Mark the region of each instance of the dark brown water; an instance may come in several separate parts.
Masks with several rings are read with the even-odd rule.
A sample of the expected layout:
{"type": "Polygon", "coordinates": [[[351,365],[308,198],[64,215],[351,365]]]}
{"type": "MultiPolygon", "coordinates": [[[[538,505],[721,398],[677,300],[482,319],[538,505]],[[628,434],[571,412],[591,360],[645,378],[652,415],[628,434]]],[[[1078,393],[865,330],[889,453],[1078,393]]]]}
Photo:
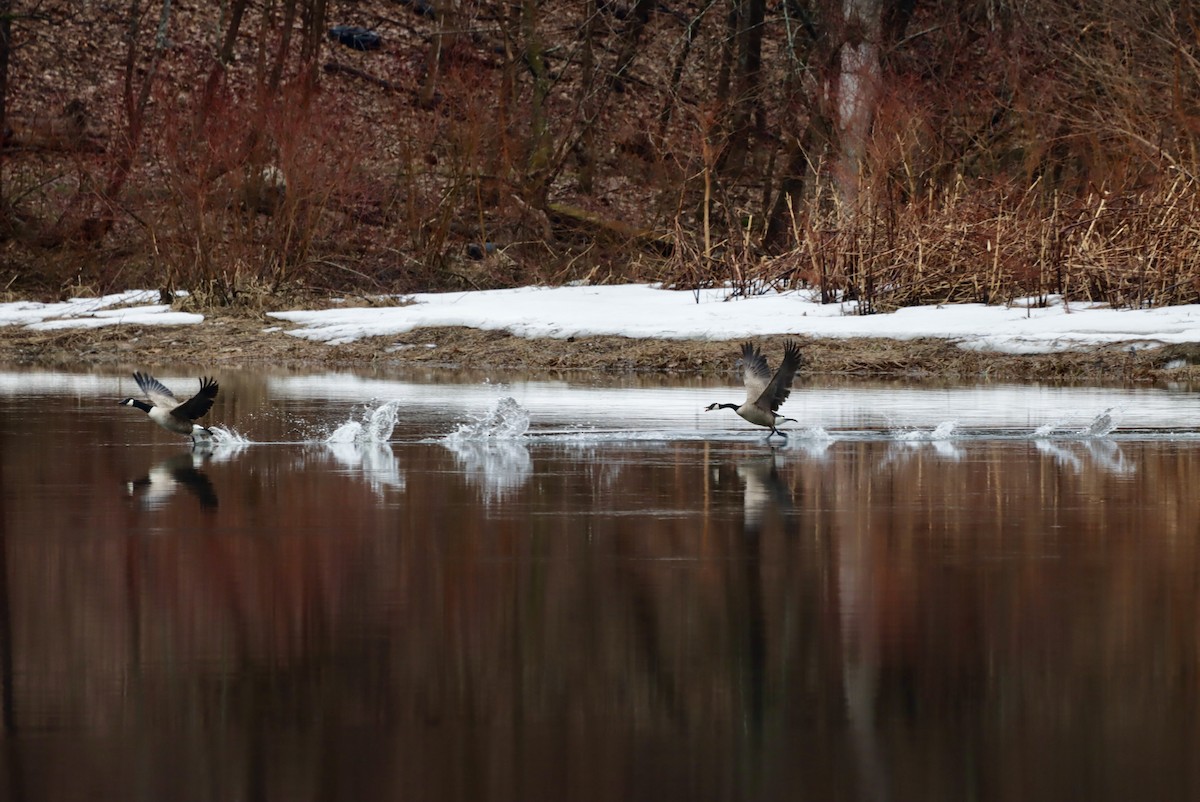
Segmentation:
{"type": "Polygon", "coordinates": [[[758,438],[635,436],[439,441],[457,422],[429,411],[400,423],[388,444],[297,442],[296,432],[329,431],[358,412],[229,382],[213,414],[255,440],[196,452],[93,393],[0,394],[0,560],[1,798],[15,800],[449,799],[454,800],[866,799],[870,800],[1191,799],[1200,793],[1200,440],[1185,435],[1046,439],[978,435],[927,443],[866,434],[771,449],[758,438]]]}

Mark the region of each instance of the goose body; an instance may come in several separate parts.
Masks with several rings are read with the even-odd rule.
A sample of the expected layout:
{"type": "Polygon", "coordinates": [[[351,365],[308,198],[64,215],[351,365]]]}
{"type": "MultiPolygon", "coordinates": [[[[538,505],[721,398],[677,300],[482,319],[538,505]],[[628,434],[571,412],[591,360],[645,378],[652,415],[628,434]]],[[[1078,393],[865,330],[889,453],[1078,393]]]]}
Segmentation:
{"type": "Polygon", "coordinates": [[[740,404],[726,403],[713,403],[705,410],[732,409],[741,417],[750,423],[771,429],[768,438],[772,433],[787,437],[776,427],[785,422],[795,422],[795,419],[787,418],[778,413],[778,409],[790,394],[792,380],[801,362],[799,346],[794,340],[788,340],[785,344],[783,359],[778,369],[772,374],[766,359],[759,349],[748,341],[742,345],[743,382],[747,394],[745,402],[740,404]]]}
{"type": "Polygon", "coordinates": [[[145,412],[154,423],[171,432],[196,438],[211,435],[211,430],[193,422],[207,413],[212,406],[218,391],[218,384],[213,378],[201,377],[199,391],[186,401],[179,401],[166,386],[149,374],[134,371],[133,376],[139,387],[149,400],[149,403],[135,398],[126,398],[119,402],[120,405],[135,407],[145,412]]]}

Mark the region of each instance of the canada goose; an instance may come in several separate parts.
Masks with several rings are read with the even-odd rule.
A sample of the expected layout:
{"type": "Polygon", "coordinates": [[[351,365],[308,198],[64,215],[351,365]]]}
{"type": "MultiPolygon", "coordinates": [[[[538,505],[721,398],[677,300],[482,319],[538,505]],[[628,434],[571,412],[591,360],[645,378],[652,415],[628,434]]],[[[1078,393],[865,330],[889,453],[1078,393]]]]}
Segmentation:
{"type": "Polygon", "coordinates": [[[736,411],[739,416],[753,424],[770,428],[768,440],[772,433],[787,436],[775,428],[784,422],[797,420],[777,415],[777,410],[789,396],[791,383],[801,361],[799,346],[793,339],[785,342],[784,357],[777,371],[772,375],[765,358],[757,347],[747,341],[742,346],[743,381],[747,392],[747,400],[740,405],[729,403],[715,403],[706,407],[706,411],[729,408],[736,411]]]}
{"type": "Polygon", "coordinates": [[[191,436],[194,441],[197,436],[211,436],[211,430],[192,422],[208,413],[218,392],[218,384],[213,378],[201,377],[199,392],[185,402],[179,402],[167,387],[149,374],[134,371],[133,376],[139,387],[152,403],[148,403],[134,398],[125,398],[118,404],[138,408],[147,414],[151,420],[166,430],[179,434],[191,436]]]}

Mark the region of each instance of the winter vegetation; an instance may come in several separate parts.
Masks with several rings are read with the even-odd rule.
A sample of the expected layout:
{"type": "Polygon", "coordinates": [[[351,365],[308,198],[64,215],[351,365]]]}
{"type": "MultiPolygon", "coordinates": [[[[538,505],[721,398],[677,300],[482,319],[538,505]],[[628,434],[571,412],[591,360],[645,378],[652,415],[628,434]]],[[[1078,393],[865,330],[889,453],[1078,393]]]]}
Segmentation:
{"type": "Polygon", "coordinates": [[[103,294],[144,287],[188,291],[174,303],[184,311],[220,306],[278,309],[304,296],[503,288],[537,284],[653,282],[681,290],[719,289],[739,296],[800,287],[866,314],[947,302],[1005,304],[1019,298],[1144,307],[1200,302],[1200,20],[1190,5],[1154,0],[955,0],[367,0],[227,0],[223,2],[0,0],[0,111],[4,140],[0,169],[0,290],[8,299],[103,294]]]}

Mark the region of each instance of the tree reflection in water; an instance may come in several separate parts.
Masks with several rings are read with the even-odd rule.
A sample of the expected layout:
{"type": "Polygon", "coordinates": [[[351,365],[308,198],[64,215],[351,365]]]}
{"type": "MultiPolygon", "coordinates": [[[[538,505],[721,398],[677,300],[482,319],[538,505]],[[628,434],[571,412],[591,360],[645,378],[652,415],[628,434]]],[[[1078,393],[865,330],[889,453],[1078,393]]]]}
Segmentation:
{"type": "Polygon", "coordinates": [[[1200,444],[1185,440],[828,440],[814,451],[798,441],[773,451],[757,441],[447,444],[430,442],[245,447],[223,459],[181,454],[166,446],[113,448],[107,420],[80,419],[93,430],[63,432],[0,416],[0,476],[4,478],[2,622],[7,746],[3,766],[9,798],[312,798],[327,796],[450,798],[793,798],[800,788],[808,798],[1059,798],[1085,787],[1091,799],[1188,798],[1197,787],[1197,638],[1200,444]],[[177,486],[153,505],[128,503],[126,484],[157,472],[177,486]]]}

